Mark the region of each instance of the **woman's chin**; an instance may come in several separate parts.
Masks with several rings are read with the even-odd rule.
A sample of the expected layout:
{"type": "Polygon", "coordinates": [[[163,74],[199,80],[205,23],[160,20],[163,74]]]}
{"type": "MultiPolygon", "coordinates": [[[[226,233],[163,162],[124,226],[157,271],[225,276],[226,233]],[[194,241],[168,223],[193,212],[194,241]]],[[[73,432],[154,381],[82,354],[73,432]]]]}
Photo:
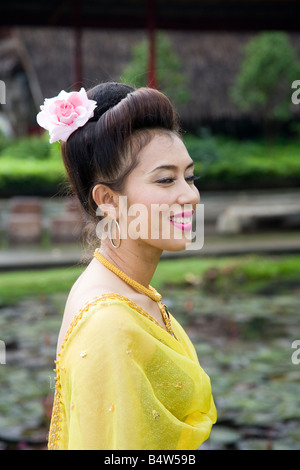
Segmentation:
{"type": "Polygon", "coordinates": [[[165,240],[165,241],[163,249],[165,251],[175,252],[182,251],[186,250],[191,244],[191,240],[183,236],[182,239],[175,239],[165,240]]]}

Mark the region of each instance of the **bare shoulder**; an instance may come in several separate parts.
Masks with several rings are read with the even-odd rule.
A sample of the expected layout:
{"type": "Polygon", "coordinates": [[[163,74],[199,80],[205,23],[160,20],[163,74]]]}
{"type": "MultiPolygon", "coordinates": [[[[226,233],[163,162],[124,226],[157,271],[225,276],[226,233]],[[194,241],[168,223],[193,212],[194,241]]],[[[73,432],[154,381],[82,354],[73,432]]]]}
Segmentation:
{"type": "Polygon", "coordinates": [[[64,310],[63,318],[57,344],[57,351],[60,351],[60,349],[69,327],[75,315],[81,310],[83,306],[96,297],[97,297],[104,293],[108,293],[112,292],[111,285],[107,282],[101,271],[97,271],[97,265],[95,269],[95,264],[90,263],[73,285],[69,293],[64,310]]]}
{"type": "Polygon", "coordinates": [[[158,304],[144,295],[135,291],[134,289],[127,285],[113,273],[110,272],[106,267],[94,260],[93,259],[71,288],[65,307],[63,318],[58,340],[57,351],[59,352],[70,325],[74,317],[84,305],[103,294],[108,293],[120,294],[130,299],[150,314],[164,327],[165,327],[158,304]]]}

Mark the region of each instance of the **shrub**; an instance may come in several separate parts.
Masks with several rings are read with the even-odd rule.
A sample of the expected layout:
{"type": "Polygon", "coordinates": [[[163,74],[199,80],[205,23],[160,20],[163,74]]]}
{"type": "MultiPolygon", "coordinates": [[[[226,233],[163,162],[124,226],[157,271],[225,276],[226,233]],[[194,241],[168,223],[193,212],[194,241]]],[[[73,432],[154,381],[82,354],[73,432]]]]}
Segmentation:
{"type": "MultiPolygon", "coordinates": [[[[184,136],[184,141],[191,156],[195,163],[195,172],[200,178],[196,183],[199,190],[211,190],[276,188],[300,185],[300,160],[297,140],[282,141],[278,140],[271,145],[263,140],[241,142],[220,136],[212,136],[205,128],[199,136],[188,134],[184,136]]],[[[60,153],[60,146],[58,142],[50,145],[48,141],[48,134],[41,137],[30,137],[9,141],[1,151],[1,138],[0,142],[0,198],[9,197],[15,195],[34,195],[51,196],[57,194],[64,194],[67,180],[65,171],[60,153]]]]}
{"type": "Polygon", "coordinates": [[[230,91],[231,97],[236,106],[243,111],[254,111],[256,115],[260,116],[265,135],[269,137],[276,134],[278,126],[270,126],[270,122],[275,121],[288,121],[292,118],[291,109],[291,84],[299,77],[300,67],[296,51],[293,47],[286,33],[278,31],[272,31],[270,32],[263,32],[255,36],[245,47],[245,55],[241,65],[240,71],[236,78],[236,82],[230,91]]]}
{"type": "Polygon", "coordinates": [[[195,173],[201,177],[196,182],[198,189],[252,189],[300,186],[300,162],[297,139],[286,142],[278,140],[271,145],[268,141],[238,141],[222,137],[215,137],[206,133],[199,137],[187,135],[184,140],[191,157],[195,162],[195,173]]]}
{"type": "Polygon", "coordinates": [[[50,154],[50,144],[43,135],[43,137],[35,136],[30,137],[23,137],[15,139],[10,141],[6,141],[6,145],[1,149],[1,141],[0,144],[0,158],[8,158],[6,157],[17,159],[32,158],[42,160],[49,158],[50,154]]]}
{"type": "MultiPolygon", "coordinates": [[[[156,34],[156,76],[158,84],[158,88],[168,96],[173,103],[178,104],[188,102],[191,98],[191,94],[188,87],[187,79],[182,70],[181,61],[174,48],[168,34],[159,30],[156,34]]],[[[122,73],[121,80],[136,87],[147,86],[149,43],[146,39],[140,42],[133,48],[132,55],[132,60],[122,73]]]]}
{"type": "Polygon", "coordinates": [[[10,197],[16,195],[33,195],[31,194],[46,196],[57,194],[63,187],[66,181],[65,172],[62,162],[54,159],[54,158],[40,161],[34,158],[18,159],[12,159],[8,157],[2,157],[0,160],[0,191],[1,197],[10,197]]]}

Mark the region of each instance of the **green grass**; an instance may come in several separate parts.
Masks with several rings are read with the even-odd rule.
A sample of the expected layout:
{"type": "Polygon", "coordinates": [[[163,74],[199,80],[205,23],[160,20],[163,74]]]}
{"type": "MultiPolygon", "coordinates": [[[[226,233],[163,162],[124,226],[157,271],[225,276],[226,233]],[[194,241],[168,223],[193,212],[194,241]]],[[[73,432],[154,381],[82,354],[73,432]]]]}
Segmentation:
{"type": "Polygon", "coordinates": [[[274,256],[246,255],[232,257],[210,258],[193,258],[181,260],[162,261],[158,266],[151,284],[159,290],[163,290],[164,286],[173,285],[177,286],[184,285],[194,285],[211,293],[230,295],[230,294],[246,292],[250,293],[254,293],[270,285],[274,282],[282,282],[282,284],[297,280],[300,286],[300,255],[274,256]]]}
{"type": "MultiPolygon", "coordinates": [[[[172,285],[177,287],[199,281],[204,289],[210,286],[213,281],[217,289],[229,291],[240,290],[248,290],[255,286],[261,286],[265,283],[280,280],[298,279],[300,284],[300,255],[290,255],[278,257],[263,257],[256,255],[214,258],[191,258],[168,260],[161,260],[152,279],[151,285],[163,293],[164,287],[172,285]]],[[[23,271],[2,273],[0,287],[0,304],[4,305],[14,303],[26,297],[43,296],[59,292],[68,292],[75,281],[85,268],[77,266],[73,267],[32,271],[23,271]]]]}
{"type": "Polygon", "coordinates": [[[67,268],[45,269],[41,270],[7,272],[0,275],[1,279],[0,286],[0,304],[4,305],[16,303],[24,298],[30,297],[50,295],[57,292],[68,292],[75,281],[84,269],[81,267],[69,267],[67,268]]]}
{"type": "Polygon", "coordinates": [[[185,278],[188,273],[197,276],[201,276],[209,269],[213,267],[222,268],[232,261],[232,258],[228,257],[222,258],[191,258],[171,260],[162,260],[159,264],[153,277],[152,284],[157,288],[162,288],[166,284],[170,284],[179,285],[185,283],[185,278]]]}

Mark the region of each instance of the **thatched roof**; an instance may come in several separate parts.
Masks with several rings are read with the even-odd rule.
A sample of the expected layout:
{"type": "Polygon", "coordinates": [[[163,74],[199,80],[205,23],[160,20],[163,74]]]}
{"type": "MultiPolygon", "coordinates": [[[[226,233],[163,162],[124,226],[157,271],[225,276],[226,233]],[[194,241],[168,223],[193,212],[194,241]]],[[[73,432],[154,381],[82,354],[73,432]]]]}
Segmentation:
{"type": "MultiPolygon", "coordinates": [[[[229,89],[234,82],[237,73],[242,59],[244,46],[255,34],[240,32],[183,32],[171,31],[169,35],[182,63],[182,70],[186,74],[189,88],[192,94],[191,102],[178,108],[180,114],[183,120],[188,122],[208,120],[237,119],[241,118],[241,113],[234,105],[229,96],[229,89]]],[[[42,97],[50,97],[58,93],[61,89],[70,90],[74,88],[74,33],[72,29],[40,28],[18,28],[19,40],[23,43],[38,81],[42,97]]],[[[83,77],[84,86],[88,88],[102,81],[111,80],[119,80],[122,72],[130,60],[132,48],[137,42],[146,37],[145,31],[139,30],[132,31],[102,30],[83,30],[82,39],[83,77]]],[[[300,58],[300,34],[289,34],[293,44],[296,48],[300,58]]],[[[0,61],[0,79],[5,67],[9,66],[7,61],[0,61]]]]}

